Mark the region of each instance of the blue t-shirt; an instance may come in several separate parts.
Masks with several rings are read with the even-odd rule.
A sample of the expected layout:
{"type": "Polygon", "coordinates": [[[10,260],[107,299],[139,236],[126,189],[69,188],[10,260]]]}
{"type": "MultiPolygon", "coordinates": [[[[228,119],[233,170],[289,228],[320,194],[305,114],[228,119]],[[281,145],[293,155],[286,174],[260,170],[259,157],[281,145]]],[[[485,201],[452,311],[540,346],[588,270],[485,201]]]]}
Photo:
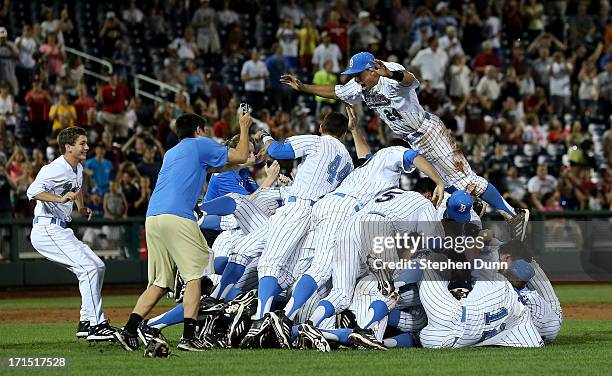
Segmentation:
{"type": "Polygon", "coordinates": [[[211,178],[205,195],[203,201],[206,202],[225,195],[229,193],[237,193],[243,195],[247,195],[253,192],[257,189],[257,185],[250,176],[248,169],[244,168],[240,172],[232,171],[214,174],[211,178]]]}
{"type": "Polygon", "coordinates": [[[269,79],[270,87],[274,89],[288,90],[288,86],[280,82],[281,75],[288,73],[291,67],[288,61],[284,56],[280,56],[272,55],[265,60],[265,64],[268,70],[269,74],[269,79]]]}
{"type": "Polygon", "coordinates": [[[93,170],[93,175],[92,177],[95,182],[100,190],[101,195],[103,195],[109,191],[109,185],[110,181],[114,174],[114,171],[112,163],[109,160],[105,159],[101,162],[94,157],[89,159],[85,161],[84,166],[85,169],[93,170]]]}
{"type": "Polygon", "coordinates": [[[208,167],[222,167],[226,164],[228,156],[228,148],[208,138],[203,138],[187,138],[183,140],[165,154],[157,182],[148,206],[146,217],[164,214],[171,214],[195,221],[194,208],[200,195],[206,179],[208,167]]]}

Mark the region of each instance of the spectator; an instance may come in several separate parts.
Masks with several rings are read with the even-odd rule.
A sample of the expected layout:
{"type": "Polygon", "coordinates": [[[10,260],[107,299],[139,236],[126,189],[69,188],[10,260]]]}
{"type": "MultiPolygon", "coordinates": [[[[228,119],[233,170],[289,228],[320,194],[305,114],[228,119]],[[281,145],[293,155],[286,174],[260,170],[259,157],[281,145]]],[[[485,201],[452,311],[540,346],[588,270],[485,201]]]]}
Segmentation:
{"type": "Polygon", "coordinates": [[[342,53],[338,45],[332,42],[331,35],[327,32],[323,32],[321,36],[323,41],[315,48],[314,53],[312,58],[312,62],[318,70],[324,69],[324,65],[327,61],[331,61],[332,65],[332,72],[337,74],[340,73],[340,61],[342,58],[342,53]]]}
{"type": "Polygon", "coordinates": [[[0,26],[0,82],[7,82],[11,85],[12,93],[16,96],[19,91],[19,87],[15,69],[17,61],[20,59],[20,54],[16,46],[12,42],[8,41],[8,34],[6,28],[0,26]]]}
{"type": "Polygon", "coordinates": [[[541,34],[544,29],[544,6],[536,0],[528,0],[528,3],[524,7],[525,20],[527,25],[528,37],[530,41],[534,40],[537,36],[541,34]]]}
{"type": "Polygon", "coordinates": [[[421,85],[418,95],[419,102],[423,108],[427,111],[435,113],[438,109],[440,105],[440,96],[434,92],[433,88],[429,80],[422,80],[421,85]]]}
{"type": "Polygon", "coordinates": [[[521,123],[518,123],[514,125],[507,119],[501,116],[496,122],[494,128],[496,135],[498,141],[504,144],[509,145],[522,145],[522,139],[523,127],[521,123]]]}
{"type": "MultiPolygon", "coordinates": [[[[412,27],[412,17],[411,13],[408,8],[403,5],[401,0],[392,0],[391,5],[390,13],[392,16],[394,29],[399,29],[411,31],[412,27]]],[[[406,39],[410,39],[411,35],[407,35],[406,39]]]]}
{"type": "Polygon", "coordinates": [[[290,101],[291,93],[287,86],[281,83],[280,80],[280,76],[290,71],[290,65],[286,58],[283,55],[283,48],[278,44],[274,44],[272,48],[273,54],[264,61],[269,74],[269,80],[270,86],[269,90],[271,103],[271,107],[276,110],[282,109],[283,110],[288,110],[290,101]]]}
{"type": "Polygon", "coordinates": [[[51,77],[55,77],[61,73],[64,62],[65,57],[64,46],[58,43],[56,33],[51,32],[46,35],[46,42],[40,47],[40,51],[42,55],[43,59],[46,63],[46,70],[47,74],[51,77]]]}
{"type": "Polygon", "coordinates": [[[331,38],[331,42],[335,44],[339,47],[342,54],[345,55],[348,53],[349,49],[348,27],[347,24],[341,21],[340,15],[337,11],[333,10],[329,12],[328,18],[328,22],[325,24],[324,28],[329,34],[331,38]]]}
{"type": "Polygon", "coordinates": [[[22,147],[16,145],[13,150],[12,154],[4,166],[6,170],[8,176],[13,182],[27,173],[26,168],[30,163],[27,155],[25,151],[22,147]]]}
{"type": "Polygon", "coordinates": [[[113,64],[115,73],[121,81],[126,81],[132,65],[130,62],[129,51],[128,53],[129,46],[127,42],[123,40],[119,40],[117,43],[117,49],[113,52],[112,59],[113,64]]]}
{"type": "Polygon", "coordinates": [[[88,95],[87,91],[87,87],[84,82],[78,85],[77,92],[77,98],[74,104],[76,112],[76,121],[79,126],[87,128],[91,128],[95,126],[95,114],[96,104],[92,97],[88,95]],[[93,116],[89,114],[93,111],[93,116]]]}
{"type": "Polygon", "coordinates": [[[106,149],[104,143],[98,143],[95,147],[95,153],[94,157],[87,159],[84,164],[84,172],[93,178],[99,190],[102,197],[110,190],[109,186],[110,182],[114,177],[114,170],[111,162],[105,158],[105,153],[106,149]]]}
{"type": "Polygon", "coordinates": [[[182,61],[190,59],[193,60],[198,56],[198,47],[196,41],[194,37],[194,33],[193,28],[188,26],[185,29],[183,38],[178,37],[168,46],[168,50],[171,55],[175,57],[182,61]]]}
{"type": "Polygon", "coordinates": [[[155,187],[158,175],[161,168],[161,162],[155,158],[156,156],[156,149],[153,144],[149,144],[145,149],[143,155],[142,161],[137,164],[137,168],[140,174],[144,177],[149,179],[151,188],[154,189],[155,187]]]}
{"type": "Polygon", "coordinates": [[[224,52],[224,56],[228,59],[242,60],[244,57],[244,36],[240,24],[233,24],[230,30],[227,34],[225,44],[224,52]]]}
{"type": "MultiPolygon", "coordinates": [[[[324,68],[316,72],[313,79],[313,84],[320,85],[337,85],[337,79],[336,75],[332,72],[333,64],[331,60],[327,60],[324,64],[324,68]]],[[[315,116],[318,117],[320,113],[322,105],[334,105],[336,102],[336,100],[315,96],[316,106],[316,112],[315,116]]]]}
{"type": "Polygon", "coordinates": [[[571,125],[570,131],[566,138],[565,142],[567,147],[569,148],[573,146],[577,146],[581,144],[586,138],[586,137],[582,131],[582,125],[579,120],[575,120],[571,125]]]}
{"type": "Polygon", "coordinates": [[[216,54],[220,53],[220,45],[219,36],[216,27],[216,13],[214,9],[209,6],[210,5],[208,0],[200,0],[200,6],[193,15],[192,21],[192,25],[197,31],[197,46],[200,51],[205,54],[216,54]]]}
{"type": "Polygon", "coordinates": [[[464,55],[464,52],[461,43],[457,37],[457,31],[456,27],[452,25],[448,25],[446,28],[446,34],[439,39],[439,48],[441,49],[450,57],[457,55],[464,55]]]}
{"type": "Polygon", "coordinates": [[[114,170],[118,171],[120,164],[123,159],[123,154],[119,145],[119,144],[113,142],[113,135],[107,131],[103,131],[101,135],[101,140],[104,145],[106,149],[105,154],[105,158],[109,160],[113,165],[114,170]]]}
{"type": "Polygon", "coordinates": [[[58,44],[65,45],[64,36],[63,32],[70,33],[74,27],[71,20],[70,21],[69,14],[67,8],[63,9],[60,14],[60,19],[53,19],[53,10],[49,8],[45,12],[45,20],[41,24],[41,34],[42,38],[46,38],[49,33],[55,33],[57,36],[57,40],[58,44]]]}
{"type": "Polygon", "coordinates": [[[552,106],[551,106],[544,90],[542,87],[539,86],[535,88],[535,92],[533,96],[528,97],[524,103],[524,109],[525,113],[535,113],[539,116],[547,116],[552,113],[552,106]]]}
{"type": "Polygon", "coordinates": [[[413,38],[416,42],[422,38],[424,38],[427,40],[434,35],[433,24],[433,15],[430,10],[423,6],[421,6],[416,10],[415,15],[415,19],[413,25],[413,38]],[[427,30],[426,36],[419,32],[423,29],[427,30]]]}
{"type": "Polygon", "coordinates": [[[151,33],[151,37],[150,41],[153,46],[159,48],[167,46],[168,40],[168,34],[169,28],[166,20],[158,7],[159,6],[151,6],[148,11],[148,15],[145,21],[146,29],[151,33]]]}
{"type": "Polygon", "coordinates": [[[287,60],[292,68],[296,68],[298,65],[298,48],[299,38],[298,33],[294,26],[292,17],[286,17],[281,27],[277,30],[276,37],[279,43],[283,50],[283,55],[287,60]]]}
{"type": "Polygon", "coordinates": [[[367,50],[370,44],[374,41],[382,41],[382,34],[375,24],[370,22],[370,13],[366,11],[359,11],[359,21],[350,27],[348,31],[349,38],[352,51],[356,51],[367,50]]]}
{"type": "Polygon", "coordinates": [[[574,66],[569,62],[567,62],[562,52],[556,52],[553,56],[552,62],[547,69],[547,73],[550,77],[549,86],[549,91],[554,112],[559,118],[570,109],[571,102],[571,87],[570,76],[574,66]]]}
{"type": "Polygon", "coordinates": [[[27,195],[27,190],[34,180],[34,179],[31,175],[32,168],[28,162],[24,167],[24,173],[20,176],[14,179],[15,188],[13,194],[13,207],[15,218],[25,218],[32,217],[32,215],[35,203],[30,201],[27,195]]]}
{"type": "MultiPolygon", "coordinates": [[[[427,38],[428,31],[427,27],[423,27],[418,31],[421,33],[420,38],[414,40],[411,45],[408,51],[408,55],[407,59],[412,59],[418,53],[422,50],[428,48],[428,36],[427,38]]],[[[409,65],[409,63],[405,61],[405,65],[409,65]]]]}
{"type": "Polygon", "coordinates": [[[263,94],[265,90],[266,81],[269,75],[268,68],[267,70],[265,63],[261,62],[259,50],[253,49],[251,55],[251,59],[245,62],[242,67],[241,74],[241,79],[244,83],[244,88],[248,103],[252,106],[254,110],[258,110],[262,108],[263,94]]]}
{"type": "MultiPolygon", "coordinates": [[[[482,37],[483,27],[482,22],[473,4],[469,4],[464,12],[461,23],[461,29],[463,30],[462,37],[462,46],[466,54],[470,56],[476,56],[482,37]]],[[[492,52],[493,44],[488,40],[483,43],[482,51],[490,55],[492,52]],[[484,43],[487,43],[488,51],[485,47],[484,43]]],[[[486,61],[478,64],[474,63],[474,69],[479,66],[492,65],[496,64],[490,61],[486,61]]],[[[498,67],[502,64],[497,57],[498,62],[496,66],[498,67]]],[[[483,72],[477,72],[481,76],[483,72]]]]}
{"type": "Polygon", "coordinates": [[[548,142],[546,130],[541,126],[538,116],[534,114],[531,114],[526,117],[526,122],[527,124],[524,128],[523,139],[526,143],[533,144],[537,145],[541,147],[546,147],[548,142]]]}
{"type": "Polygon", "coordinates": [[[143,22],[144,16],[143,12],[137,7],[135,0],[130,0],[128,8],[124,9],[122,13],[122,17],[125,22],[131,25],[141,24],[143,22]]]}
{"type": "Polygon", "coordinates": [[[191,99],[194,100],[197,98],[201,98],[208,97],[210,94],[207,85],[206,79],[204,75],[201,70],[197,68],[193,60],[189,59],[185,62],[186,78],[185,76],[187,92],[191,95],[191,99]]]}
{"type": "Polygon", "coordinates": [[[37,77],[35,77],[32,83],[33,87],[27,93],[25,97],[25,101],[29,108],[29,119],[30,133],[34,141],[35,145],[42,146],[45,144],[46,138],[50,131],[49,124],[49,112],[51,101],[51,96],[47,90],[43,89],[41,80],[37,77]]]}
{"type": "Polygon", "coordinates": [[[185,86],[186,82],[186,78],[180,68],[175,59],[169,58],[164,61],[165,66],[160,75],[160,80],[167,84],[174,86],[178,88],[185,86]]]}
{"type": "Polygon", "coordinates": [[[173,114],[173,118],[178,118],[180,115],[193,112],[193,108],[187,101],[187,97],[184,93],[180,91],[175,93],[174,98],[173,114]]]}
{"type": "Polygon", "coordinates": [[[541,201],[543,205],[542,211],[547,212],[557,212],[565,210],[560,204],[561,196],[559,191],[555,190],[554,192],[548,193],[543,196],[541,201]]]}
{"type": "Polygon", "coordinates": [[[544,207],[542,201],[541,201],[544,195],[555,192],[557,181],[553,176],[548,174],[548,167],[544,164],[539,164],[536,171],[536,175],[529,180],[527,185],[530,196],[531,205],[542,212],[544,207]]]}
{"type": "Polygon", "coordinates": [[[49,112],[49,120],[52,121],[52,132],[56,134],[63,129],[74,126],[76,118],[76,110],[74,106],[68,102],[68,95],[65,93],[60,93],[59,98],[57,103],[52,105],[49,112]]]}
{"type": "Polygon", "coordinates": [[[568,134],[567,130],[562,128],[561,122],[556,118],[551,120],[549,127],[547,139],[549,143],[554,144],[562,144],[566,138],[568,134]]]}
{"type": "Polygon", "coordinates": [[[520,5],[517,0],[507,0],[503,8],[502,15],[503,15],[502,20],[503,25],[506,36],[507,43],[510,44],[522,36],[523,26],[523,13],[520,5]]]}
{"type": "Polygon", "coordinates": [[[529,97],[534,95],[536,90],[535,83],[531,74],[531,69],[528,69],[524,74],[519,76],[519,83],[518,81],[519,89],[519,95],[524,98],[529,97]]]}
{"type": "Polygon", "coordinates": [[[483,97],[490,104],[496,101],[500,97],[501,87],[498,81],[498,76],[497,69],[493,66],[487,66],[485,70],[485,74],[479,81],[476,87],[476,90],[479,96],[483,97]]]}
{"type": "Polygon", "coordinates": [[[549,77],[547,72],[548,68],[552,61],[551,57],[549,55],[549,49],[546,47],[541,47],[538,51],[538,58],[532,61],[531,65],[536,74],[535,76],[537,84],[541,86],[549,86],[549,77]]]}
{"type": "Polygon", "coordinates": [[[10,94],[8,86],[4,83],[0,83],[0,121],[14,132],[17,124],[16,109],[16,104],[13,96],[10,94]]]}
{"type": "Polygon", "coordinates": [[[141,206],[143,203],[143,196],[142,198],[140,187],[138,183],[140,177],[130,170],[125,170],[118,176],[121,189],[121,191],[125,197],[127,204],[127,216],[130,217],[139,215],[141,211],[141,206]]]}
{"type": "Polygon", "coordinates": [[[499,98],[503,98],[504,99],[508,97],[512,97],[518,102],[522,97],[520,94],[520,90],[515,68],[511,66],[506,69],[506,75],[500,87],[500,94],[499,98]]]}
{"type": "Polygon", "coordinates": [[[490,42],[493,49],[497,50],[501,47],[500,40],[501,22],[498,16],[498,13],[495,8],[490,4],[485,10],[485,17],[486,17],[484,29],[484,33],[486,40],[490,42]]]}
{"type": "Polygon", "coordinates": [[[4,166],[0,166],[0,218],[13,218],[13,209],[11,199],[11,194],[12,190],[18,188],[13,181],[8,175],[4,166]]]}
{"type": "Polygon", "coordinates": [[[127,34],[127,29],[125,25],[117,18],[115,12],[111,11],[106,13],[106,18],[102,27],[99,33],[99,36],[102,40],[102,55],[108,58],[112,58],[115,48],[117,41],[121,39],[126,32],[127,34]]]}
{"type": "Polygon", "coordinates": [[[580,111],[588,118],[593,118],[596,116],[597,108],[597,103],[599,99],[600,89],[600,85],[597,74],[597,69],[593,61],[587,61],[582,67],[578,77],[580,83],[578,93],[580,104],[580,111]]]}
{"type": "Polygon", "coordinates": [[[16,73],[20,86],[26,86],[28,91],[31,87],[31,83],[36,73],[36,60],[34,56],[38,52],[39,48],[38,44],[32,36],[32,29],[30,25],[24,25],[22,29],[22,35],[15,39],[15,45],[19,53],[20,58],[16,68],[17,68],[16,73]]]}
{"type": "Polygon", "coordinates": [[[85,69],[85,67],[80,57],[75,55],[69,55],[67,62],[62,68],[62,72],[60,74],[61,83],[63,90],[67,91],[70,95],[76,97],[77,93],[77,87],[79,83],[83,80],[85,69]]]}
{"type": "Polygon", "coordinates": [[[506,178],[506,184],[508,188],[507,192],[504,196],[512,205],[514,207],[528,208],[528,205],[523,201],[528,199],[527,195],[527,191],[524,183],[519,177],[517,168],[515,166],[511,166],[507,171],[508,171],[506,178]]]}
{"type": "Polygon", "coordinates": [[[222,7],[222,11],[218,12],[217,17],[220,25],[223,30],[229,29],[230,25],[234,24],[238,24],[240,21],[238,14],[234,10],[230,9],[230,0],[223,0],[222,7]]]}
{"type": "Polygon", "coordinates": [[[429,47],[423,50],[419,51],[411,63],[411,65],[419,69],[422,79],[430,81],[433,89],[440,95],[444,95],[445,89],[444,75],[448,61],[448,57],[444,51],[439,48],[438,38],[434,36],[430,38],[428,43],[429,47]]]}
{"type": "Polygon", "coordinates": [[[31,173],[32,177],[35,177],[45,164],[43,152],[38,148],[34,148],[32,151],[32,162],[31,160],[32,171],[31,173]]]}
{"type": "Polygon", "coordinates": [[[436,29],[440,34],[444,34],[445,30],[447,33],[449,25],[450,26],[454,27],[458,26],[458,21],[449,12],[449,6],[448,2],[439,2],[436,6],[435,10],[438,15],[436,18],[436,29]]]}
{"type": "Polygon", "coordinates": [[[294,25],[299,25],[302,20],[304,16],[304,12],[302,10],[299,5],[297,5],[295,0],[289,0],[287,4],[285,4],[280,8],[279,17],[281,19],[286,19],[287,17],[291,18],[294,25]]]}
{"type": "Polygon", "coordinates": [[[127,211],[128,205],[126,199],[121,190],[120,183],[116,181],[112,181],[109,185],[109,192],[104,195],[103,207],[104,209],[104,217],[110,219],[123,218],[127,218],[127,211]]]}
{"type": "Polygon", "coordinates": [[[604,70],[597,77],[599,82],[600,88],[600,94],[599,99],[600,107],[603,108],[605,118],[609,118],[611,114],[612,110],[612,61],[608,61],[605,65],[604,70]]]}
{"type": "Polygon", "coordinates": [[[501,68],[501,61],[499,57],[493,51],[491,42],[487,41],[482,43],[482,51],[475,56],[472,67],[479,77],[483,76],[485,72],[485,68],[488,66],[492,66],[497,68],[501,68]]]}
{"type": "Polygon", "coordinates": [[[474,145],[487,145],[489,141],[488,138],[488,133],[491,126],[490,122],[485,122],[485,118],[490,118],[490,116],[485,116],[486,99],[482,97],[473,89],[468,96],[467,95],[457,109],[457,113],[465,114],[465,133],[463,137],[464,143],[466,146],[471,147],[474,145]]]}
{"type": "Polygon", "coordinates": [[[313,26],[310,18],[304,16],[303,23],[303,27],[298,31],[299,41],[299,52],[300,66],[308,70],[309,72],[312,71],[312,66],[311,61],[313,57],[313,54],[318,43],[320,38],[318,30],[313,26]]]}
{"type": "Polygon", "coordinates": [[[106,128],[110,132],[115,136],[119,138],[126,138],[128,134],[128,120],[126,114],[127,104],[132,97],[127,86],[118,82],[118,78],[115,73],[109,77],[108,83],[100,88],[97,95],[97,101],[102,104],[102,108],[98,115],[99,120],[106,128]]]}
{"type": "Polygon", "coordinates": [[[524,74],[527,70],[528,66],[525,57],[524,49],[521,42],[517,40],[514,43],[512,47],[511,58],[511,66],[515,69],[516,73],[520,75],[524,74]]]}

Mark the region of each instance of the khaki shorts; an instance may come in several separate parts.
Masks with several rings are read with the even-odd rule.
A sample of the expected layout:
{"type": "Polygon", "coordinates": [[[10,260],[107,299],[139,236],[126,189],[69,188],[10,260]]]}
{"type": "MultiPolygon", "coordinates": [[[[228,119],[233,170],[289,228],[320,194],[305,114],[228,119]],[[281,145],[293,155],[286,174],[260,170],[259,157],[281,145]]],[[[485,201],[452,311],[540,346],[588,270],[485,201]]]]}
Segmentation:
{"type": "Polygon", "coordinates": [[[185,282],[201,278],[204,275],[210,274],[213,263],[213,256],[209,249],[206,241],[196,221],[169,214],[147,217],[145,224],[148,253],[148,283],[163,288],[173,289],[174,277],[177,268],[185,282]]]}

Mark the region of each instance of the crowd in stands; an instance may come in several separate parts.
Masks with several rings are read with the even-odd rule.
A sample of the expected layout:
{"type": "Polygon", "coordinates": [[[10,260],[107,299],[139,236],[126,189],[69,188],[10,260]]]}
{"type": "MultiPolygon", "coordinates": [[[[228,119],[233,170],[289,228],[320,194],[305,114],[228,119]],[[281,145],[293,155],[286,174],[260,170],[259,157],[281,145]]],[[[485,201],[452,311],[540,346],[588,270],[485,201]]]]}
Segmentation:
{"type": "MultiPolygon", "coordinates": [[[[173,119],[185,112],[195,112],[209,120],[209,136],[222,141],[238,133],[237,107],[244,100],[253,106],[257,128],[268,128],[276,139],[316,131],[318,122],[330,111],[343,109],[337,101],[296,94],[279,82],[280,75],[291,71],[307,83],[334,84],[347,81],[340,73],[353,53],[366,50],[385,61],[400,62],[421,81],[418,96],[425,110],[438,114],[462,147],[473,168],[494,183],[513,204],[542,211],[612,209],[612,20],[608,1],[469,0],[444,2],[395,0],[277,1],[188,1],[184,0],[111,2],[99,5],[98,55],[112,62],[115,72],[104,81],[86,75],[86,61],[66,51],[67,41],[79,41],[75,11],[59,1],[40,2],[39,19],[10,28],[7,23],[16,0],[3,0],[0,13],[0,217],[30,218],[33,209],[24,192],[42,166],[59,155],[55,137],[61,129],[77,125],[88,129],[91,158],[85,162],[87,200],[97,216],[113,219],[144,215],[165,152],[178,142],[172,128],[173,119]],[[155,78],[181,89],[180,93],[157,92],[168,101],[161,103],[134,96],[133,76],[140,71],[133,54],[141,47],[126,37],[142,31],[140,42],[161,53],[160,63],[151,67],[155,78]]],[[[386,145],[394,135],[372,112],[362,107],[360,119],[373,149],[386,145]]]]}

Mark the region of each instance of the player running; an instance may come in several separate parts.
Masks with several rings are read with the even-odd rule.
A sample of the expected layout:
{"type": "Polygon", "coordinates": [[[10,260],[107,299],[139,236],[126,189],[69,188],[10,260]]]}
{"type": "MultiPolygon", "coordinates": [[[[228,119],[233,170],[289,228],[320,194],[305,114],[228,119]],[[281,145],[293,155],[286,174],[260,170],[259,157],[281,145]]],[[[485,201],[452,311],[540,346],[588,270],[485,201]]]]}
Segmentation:
{"type": "Polygon", "coordinates": [[[500,212],[512,224],[515,237],[524,240],[530,211],[523,209],[514,209],[504,199],[494,186],[472,171],[467,160],[440,119],[435,115],[425,111],[419,103],[416,90],[420,82],[400,64],[377,60],[370,52],[361,52],[352,56],[348,69],[341,73],[352,77],[345,85],[319,85],[305,84],[293,75],[283,75],[280,80],[295,90],[327,98],[339,99],[352,105],[363,101],[366,105],[377,113],[384,122],[388,124],[392,131],[411,144],[412,148],[425,157],[436,169],[445,181],[446,189],[451,193],[456,190],[468,190],[468,185],[475,186],[474,193],[500,212]]]}

